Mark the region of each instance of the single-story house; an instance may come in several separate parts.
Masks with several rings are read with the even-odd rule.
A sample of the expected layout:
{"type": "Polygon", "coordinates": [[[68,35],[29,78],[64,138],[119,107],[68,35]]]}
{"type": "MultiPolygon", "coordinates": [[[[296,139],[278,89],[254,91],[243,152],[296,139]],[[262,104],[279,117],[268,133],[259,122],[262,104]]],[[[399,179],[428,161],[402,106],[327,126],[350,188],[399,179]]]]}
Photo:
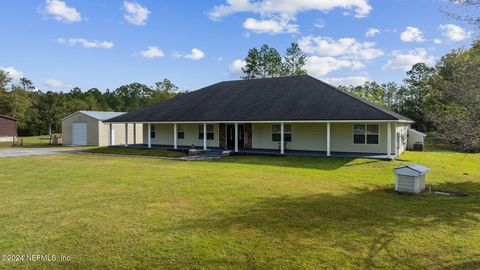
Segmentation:
{"type": "Polygon", "coordinates": [[[143,143],[136,147],[163,147],[175,149],[198,147],[205,149],[230,149],[235,152],[254,153],[274,153],[281,154],[310,153],[323,156],[377,156],[385,158],[392,158],[399,155],[406,149],[408,128],[413,121],[401,115],[352,95],[313,77],[307,75],[299,76],[220,82],[195,91],[112,118],[104,122],[112,124],[143,125],[143,143]]]}
{"type": "Polygon", "coordinates": [[[113,124],[110,130],[110,126],[103,122],[107,119],[125,114],[125,112],[88,111],[78,111],[67,116],[62,119],[62,137],[64,145],[93,146],[103,146],[124,144],[126,139],[129,144],[135,144],[142,141],[143,130],[141,125],[130,125],[126,131],[124,124],[113,124]],[[109,134],[113,134],[110,138],[109,134]]]}
{"type": "Polygon", "coordinates": [[[17,120],[14,118],[8,116],[2,115],[0,115],[0,142],[7,142],[5,141],[13,142],[14,140],[17,136],[17,120]]]}

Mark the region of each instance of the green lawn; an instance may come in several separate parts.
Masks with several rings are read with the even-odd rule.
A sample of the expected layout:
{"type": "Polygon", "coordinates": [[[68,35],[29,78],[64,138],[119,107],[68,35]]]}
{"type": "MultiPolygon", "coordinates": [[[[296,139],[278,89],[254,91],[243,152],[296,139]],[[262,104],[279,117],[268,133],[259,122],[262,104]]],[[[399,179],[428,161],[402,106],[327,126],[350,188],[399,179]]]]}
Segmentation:
{"type": "MultiPolygon", "coordinates": [[[[64,145],[54,145],[49,143],[49,135],[43,135],[41,136],[35,136],[19,137],[21,138],[18,138],[23,140],[23,146],[20,147],[29,147],[33,148],[46,147],[60,147],[64,145]]],[[[12,142],[0,142],[0,148],[7,147],[12,147],[12,142]]]]}
{"type": "Polygon", "coordinates": [[[163,150],[165,149],[142,149],[115,147],[101,147],[97,148],[94,148],[84,151],[88,153],[107,154],[112,154],[131,155],[150,156],[173,157],[182,157],[188,155],[182,152],[163,150]]]}
{"type": "Polygon", "coordinates": [[[230,157],[219,160],[190,162],[171,160],[70,154],[0,159],[0,254],[45,254],[71,256],[71,262],[0,262],[0,268],[11,268],[126,269],[163,268],[192,269],[294,269],[351,268],[478,269],[480,265],[480,154],[463,154],[436,147],[425,153],[406,153],[397,161],[280,157],[230,157]],[[469,192],[468,197],[451,197],[436,195],[398,195],[394,191],[392,167],[411,162],[418,162],[432,168],[427,181],[440,190],[469,192]]]}

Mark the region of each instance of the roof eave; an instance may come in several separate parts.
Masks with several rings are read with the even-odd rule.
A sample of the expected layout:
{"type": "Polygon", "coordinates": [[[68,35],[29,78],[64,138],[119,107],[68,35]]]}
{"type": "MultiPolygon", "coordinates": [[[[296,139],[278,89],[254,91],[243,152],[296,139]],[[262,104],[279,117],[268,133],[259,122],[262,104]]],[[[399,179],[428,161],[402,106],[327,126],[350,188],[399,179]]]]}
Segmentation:
{"type": "Polygon", "coordinates": [[[179,123],[283,123],[281,122],[290,123],[363,123],[361,122],[368,123],[413,123],[413,121],[399,119],[395,119],[389,120],[382,119],[374,120],[376,119],[364,120],[327,120],[194,120],[162,121],[140,120],[132,121],[134,120],[119,120],[110,119],[102,122],[107,123],[153,123],[151,124],[160,123],[168,124],[179,123]],[[115,121],[108,121],[113,120],[115,121]]]}

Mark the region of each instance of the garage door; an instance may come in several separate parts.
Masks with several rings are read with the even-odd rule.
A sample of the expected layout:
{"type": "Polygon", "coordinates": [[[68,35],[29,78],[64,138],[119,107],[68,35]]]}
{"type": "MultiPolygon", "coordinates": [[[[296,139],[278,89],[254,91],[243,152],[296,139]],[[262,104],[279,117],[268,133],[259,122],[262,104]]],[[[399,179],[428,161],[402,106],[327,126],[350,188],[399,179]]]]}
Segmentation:
{"type": "Polygon", "coordinates": [[[82,146],[87,145],[87,123],[73,123],[72,130],[72,144],[74,145],[78,145],[82,146]]]}

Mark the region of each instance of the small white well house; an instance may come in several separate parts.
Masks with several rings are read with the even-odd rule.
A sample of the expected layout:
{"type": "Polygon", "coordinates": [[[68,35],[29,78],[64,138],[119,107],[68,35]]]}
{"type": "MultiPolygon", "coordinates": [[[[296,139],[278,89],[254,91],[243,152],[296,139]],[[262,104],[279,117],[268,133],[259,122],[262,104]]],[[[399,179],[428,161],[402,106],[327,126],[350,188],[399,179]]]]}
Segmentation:
{"type": "Polygon", "coordinates": [[[426,173],[431,169],[418,164],[412,164],[398,167],[393,169],[396,175],[395,191],[399,192],[414,193],[418,193],[425,189],[425,183],[426,173]]]}

